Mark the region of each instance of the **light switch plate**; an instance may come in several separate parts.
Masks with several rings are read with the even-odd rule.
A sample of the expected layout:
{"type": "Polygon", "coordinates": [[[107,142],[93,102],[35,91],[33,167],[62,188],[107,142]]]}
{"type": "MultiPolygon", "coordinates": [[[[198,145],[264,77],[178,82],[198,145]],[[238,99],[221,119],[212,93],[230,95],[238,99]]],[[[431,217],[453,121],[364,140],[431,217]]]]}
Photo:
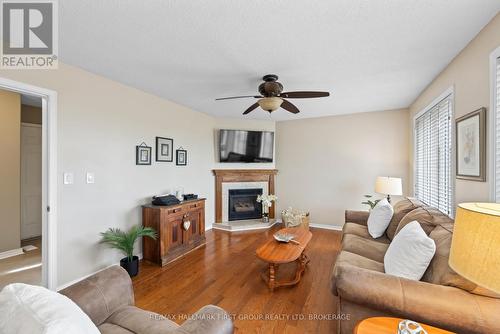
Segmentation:
{"type": "Polygon", "coordinates": [[[87,172],[86,175],[86,183],[89,184],[94,184],[95,182],[95,173],[91,172],[87,172]]]}
{"type": "Polygon", "coordinates": [[[63,180],[65,185],[69,185],[74,183],[74,174],[71,172],[65,172],[63,175],[63,180]]]}

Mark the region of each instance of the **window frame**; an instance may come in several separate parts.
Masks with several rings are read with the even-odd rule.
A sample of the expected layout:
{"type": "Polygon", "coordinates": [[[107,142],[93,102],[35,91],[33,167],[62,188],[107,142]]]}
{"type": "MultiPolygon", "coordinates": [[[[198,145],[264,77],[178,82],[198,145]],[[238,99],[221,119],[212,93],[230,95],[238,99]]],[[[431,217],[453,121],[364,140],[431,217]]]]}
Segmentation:
{"type": "Polygon", "coordinates": [[[456,184],[456,145],[455,122],[455,101],[454,86],[450,86],[424,108],[413,116],[412,124],[413,140],[413,175],[412,196],[416,197],[417,169],[417,164],[416,160],[417,154],[416,122],[418,118],[433,108],[450,95],[450,102],[451,108],[450,121],[451,153],[450,186],[451,195],[450,193],[451,202],[450,217],[453,218],[454,216],[456,204],[455,192],[456,184]]]}
{"type": "Polygon", "coordinates": [[[489,133],[487,136],[487,144],[489,148],[487,156],[489,163],[487,163],[487,179],[486,181],[490,183],[490,202],[496,202],[496,150],[497,149],[496,142],[496,131],[500,129],[496,129],[496,115],[500,110],[497,110],[496,96],[497,92],[496,82],[497,78],[497,63],[500,56],[500,45],[490,55],[490,107],[487,113],[487,122],[489,123],[488,128],[489,133]]]}

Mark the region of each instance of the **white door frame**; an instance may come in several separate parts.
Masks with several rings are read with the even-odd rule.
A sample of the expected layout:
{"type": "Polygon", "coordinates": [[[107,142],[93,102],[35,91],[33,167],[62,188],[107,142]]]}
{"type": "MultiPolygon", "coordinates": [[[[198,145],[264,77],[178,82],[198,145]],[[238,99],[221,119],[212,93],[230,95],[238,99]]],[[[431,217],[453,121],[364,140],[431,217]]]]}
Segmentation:
{"type": "Polygon", "coordinates": [[[57,176],[57,92],[43,88],[23,83],[0,77],[0,89],[16,92],[22,94],[27,94],[36,96],[42,98],[42,237],[42,284],[52,290],[56,290],[57,286],[57,176]]]}
{"type": "Polygon", "coordinates": [[[496,164],[496,152],[497,148],[496,141],[496,133],[499,129],[496,128],[497,111],[496,104],[496,99],[497,91],[496,93],[497,67],[497,59],[500,58],[500,46],[491,52],[490,57],[490,107],[488,112],[487,121],[489,123],[489,127],[487,130],[487,137],[488,139],[487,144],[489,148],[488,153],[489,164],[487,164],[488,171],[487,175],[490,186],[490,202],[496,202],[496,164]]]}

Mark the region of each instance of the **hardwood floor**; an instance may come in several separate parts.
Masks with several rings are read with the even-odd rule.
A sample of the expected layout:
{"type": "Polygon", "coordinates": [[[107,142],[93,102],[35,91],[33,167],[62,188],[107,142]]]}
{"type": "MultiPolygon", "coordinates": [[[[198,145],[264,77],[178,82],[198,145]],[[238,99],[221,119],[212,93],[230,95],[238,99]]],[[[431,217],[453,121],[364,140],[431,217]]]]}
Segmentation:
{"type": "Polygon", "coordinates": [[[42,267],[42,251],[41,238],[35,238],[21,241],[21,248],[30,245],[37,247],[35,250],[28,251],[23,254],[0,260],[0,290],[5,286],[9,284],[18,282],[35,285],[42,285],[42,275],[41,271],[42,267]]]}
{"type": "MultiPolygon", "coordinates": [[[[306,250],[310,262],[300,283],[293,287],[283,287],[270,292],[260,276],[260,272],[266,268],[266,264],[258,259],[255,254],[256,250],[279,226],[267,231],[231,233],[213,230],[206,232],[207,244],[163,268],[149,263],[141,263],[140,274],[133,279],[136,302],[137,306],[169,317],[177,323],[181,323],[189,316],[205,305],[212,304],[222,307],[233,316],[236,333],[335,333],[337,324],[335,320],[315,320],[319,317],[324,318],[336,313],[337,307],[336,297],[330,292],[330,277],[340,244],[340,232],[311,228],[313,235],[306,250]]],[[[279,275],[293,275],[295,263],[279,266],[279,275]]]]}

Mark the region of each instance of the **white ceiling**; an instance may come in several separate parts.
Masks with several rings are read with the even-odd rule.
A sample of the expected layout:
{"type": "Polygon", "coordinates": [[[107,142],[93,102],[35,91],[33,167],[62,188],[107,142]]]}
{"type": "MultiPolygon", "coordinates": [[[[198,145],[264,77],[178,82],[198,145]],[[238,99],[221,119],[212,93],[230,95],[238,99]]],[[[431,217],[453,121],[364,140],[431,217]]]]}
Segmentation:
{"type": "Polygon", "coordinates": [[[400,108],[408,106],[431,81],[500,9],[500,0],[334,0],[314,1],[292,0],[210,0],[158,0],[142,1],[120,0],[61,0],[60,5],[60,53],[62,61],[185,105],[199,111],[219,116],[281,120],[400,108]],[[213,101],[216,97],[255,94],[263,74],[277,73],[286,90],[328,90],[332,95],[327,98],[293,101],[302,111],[294,116],[281,109],[270,116],[259,108],[247,116],[240,114],[256,100],[213,101]]]}

